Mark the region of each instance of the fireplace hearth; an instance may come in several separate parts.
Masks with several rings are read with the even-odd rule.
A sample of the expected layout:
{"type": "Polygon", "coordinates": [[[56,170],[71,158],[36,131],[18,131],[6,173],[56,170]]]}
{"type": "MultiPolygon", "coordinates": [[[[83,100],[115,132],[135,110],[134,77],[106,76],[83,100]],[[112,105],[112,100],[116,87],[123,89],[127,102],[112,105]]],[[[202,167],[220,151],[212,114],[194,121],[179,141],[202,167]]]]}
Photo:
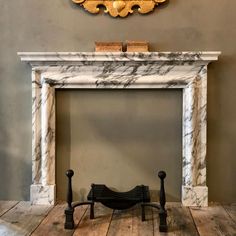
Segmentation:
{"type": "Polygon", "coordinates": [[[24,52],[18,53],[22,61],[28,62],[32,68],[32,171],[31,200],[33,204],[54,204],[56,199],[55,166],[56,159],[55,154],[55,89],[66,89],[77,88],[84,89],[176,89],[182,89],[183,93],[182,158],[182,204],[185,206],[208,206],[208,189],[206,185],[206,148],[207,144],[206,135],[207,121],[206,123],[207,103],[207,67],[209,63],[218,59],[220,52],[156,52],[136,53],[124,52],[111,53],[65,52],[61,53],[51,52],[24,52]]]}

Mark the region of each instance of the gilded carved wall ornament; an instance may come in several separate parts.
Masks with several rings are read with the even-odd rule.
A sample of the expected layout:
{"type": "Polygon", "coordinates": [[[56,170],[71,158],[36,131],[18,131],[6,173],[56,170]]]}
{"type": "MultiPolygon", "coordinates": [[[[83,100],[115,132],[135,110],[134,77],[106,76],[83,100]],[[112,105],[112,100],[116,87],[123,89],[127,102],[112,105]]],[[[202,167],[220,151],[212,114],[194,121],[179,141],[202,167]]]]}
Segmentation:
{"type": "Polygon", "coordinates": [[[100,11],[99,6],[103,5],[106,9],[105,8],[105,12],[110,14],[113,17],[118,17],[116,16],[125,17],[130,13],[133,13],[132,7],[137,6],[138,6],[138,12],[142,14],[148,13],[154,9],[154,7],[166,1],[167,0],[71,0],[75,3],[79,4],[85,8],[85,9],[91,13],[95,14],[99,12],[100,11]]]}

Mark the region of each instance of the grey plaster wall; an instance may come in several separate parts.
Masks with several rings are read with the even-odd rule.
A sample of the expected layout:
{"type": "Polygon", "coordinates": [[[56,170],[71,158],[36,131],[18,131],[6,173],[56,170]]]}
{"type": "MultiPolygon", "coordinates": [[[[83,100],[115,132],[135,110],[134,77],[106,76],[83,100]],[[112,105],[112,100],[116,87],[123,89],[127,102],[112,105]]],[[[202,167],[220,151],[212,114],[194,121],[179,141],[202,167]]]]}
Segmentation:
{"type": "MultiPolygon", "coordinates": [[[[29,199],[29,186],[31,182],[31,94],[30,67],[20,62],[16,51],[93,51],[93,41],[122,41],[129,39],[149,40],[152,45],[151,49],[157,51],[219,50],[223,53],[219,61],[209,66],[208,101],[208,151],[207,155],[208,181],[210,200],[232,202],[236,200],[236,190],[235,185],[236,173],[235,146],[236,134],[236,112],[235,108],[236,96],[235,64],[236,60],[236,29],[235,25],[236,19],[235,9],[236,2],[231,0],[196,0],[171,0],[162,7],[151,14],[143,16],[136,14],[125,19],[114,19],[106,15],[100,14],[96,16],[87,13],[67,0],[32,0],[10,1],[0,0],[0,177],[0,199],[29,199]]],[[[179,131],[176,133],[176,142],[172,145],[175,149],[180,143],[179,131]]],[[[78,96],[72,95],[60,94],[62,100],[69,99],[65,96],[78,96]]],[[[174,95],[181,105],[178,92],[174,95]]],[[[178,111],[172,115],[178,115],[178,111]]],[[[71,112],[75,109],[71,107],[71,112]]]]}

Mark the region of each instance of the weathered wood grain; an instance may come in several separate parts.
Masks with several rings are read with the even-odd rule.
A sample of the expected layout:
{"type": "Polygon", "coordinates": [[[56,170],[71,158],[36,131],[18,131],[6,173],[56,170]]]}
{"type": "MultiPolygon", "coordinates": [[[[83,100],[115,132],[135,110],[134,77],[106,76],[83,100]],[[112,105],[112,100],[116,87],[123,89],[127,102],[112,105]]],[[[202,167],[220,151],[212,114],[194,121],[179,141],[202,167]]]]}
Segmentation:
{"type": "Polygon", "coordinates": [[[0,201],[0,216],[2,216],[4,214],[17,204],[18,204],[18,201],[0,201]]]}
{"type": "Polygon", "coordinates": [[[157,210],[153,210],[154,230],[154,236],[166,235],[171,236],[197,236],[199,235],[196,228],[190,212],[189,208],[181,206],[181,204],[179,203],[168,203],[166,207],[168,216],[167,219],[168,229],[168,233],[160,233],[159,230],[159,217],[158,212],[157,210]]]}
{"type": "Polygon", "coordinates": [[[122,50],[122,46],[123,46],[122,42],[95,42],[95,51],[98,52],[121,52],[122,50]]]}
{"type": "Polygon", "coordinates": [[[153,235],[158,236],[193,236],[197,235],[204,236],[236,236],[236,204],[224,205],[212,205],[207,208],[190,208],[182,207],[180,203],[167,203],[168,216],[167,220],[169,229],[168,233],[159,233],[159,218],[157,210],[150,208],[146,208],[146,222],[141,222],[141,212],[140,205],[125,211],[113,211],[99,204],[95,204],[95,220],[89,220],[89,208],[85,206],[76,209],[74,214],[75,224],[80,225],[74,230],[64,230],[64,215],[65,203],[61,203],[57,205],[50,211],[51,208],[47,206],[33,206],[28,202],[22,202],[18,203],[13,201],[0,201],[0,211],[2,215],[0,218],[0,236],[17,236],[26,235],[41,236],[53,235],[67,236],[71,235],[80,236],[149,236],[153,235]]]}
{"type": "Polygon", "coordinates": [[[145,216],[146,220],[143,222],[142,223],[141,214],[141,206],[137,205],[133,210],[132,219],[132,235],[135,236],[153,236],[154,232],[153,216],[153,212],[152,208],[148,207],[145,208],[145,216]]]}
{"type": "Polygon", "coordinates": [[[153,218],[152,209],[150,208],[146,208],[146,221],[142,222],[141,217],[141,207],[138,205],[134,207],[134,208],[122,211],[114,211],[114,212],[110,226],[108,232],[108,236],[139,236],[153,236],[153,218]]]}
{"type": "Polygon", "coordinates": [[[0,235],[3,236],[15,236],[30,235],[33,230],[40,224],[43,219],[48,213],[51,207],[47,206],[37,206],[33,205],[32,206],[30,202],[21,202],[18,204],[6,213],[0,218],[0,235]]]}
{"type": "Polygon", "coordinates": [[[231,218],[227,213],[223,207],[219,205],[215,205],[205,208],[190,208],[193,217],[199,233],[200,235],[215,236],[236,236],[236,225],[231,218]]]}
{"type": "Polygon", "coordinates": [[[107,236],[119,236],[128,235],[126,236],[132,235],[132,221],[133,209],[127,209],[129,210],[125,210],[119,211],[121,210],[115,210],[113,214],[112,220],[109,228],[107,236]]]}
{"type": "Polygon", "coordinates": [[[86,212],[76,229],[73,235],[74,236],[104,236],[106,235],[112,218],[113,210],[110,209],[105,207],[98,203],[96,203],[94,209],[95,217],[96,218],[91,220],[90,217],[90,213],[89,208],[86,212]]]}
{"type": "Polygon", "coordinates": [[[235,223],[236,223],[236,203],[233,204],[223,205],[224,208],[230,216],[235,223]]]}
{"type": "MultiPolygon", "coordinates": [[[[67,203],[59,203],[53,208],[47,216],[32,234],[32,236],[48,236],[46,235],[55,236],[59,235],[62,236],[68,236],[73,235],[74,231],[75,230],[68,230],[64,229],[65,218],[64,211],[66,207],[67,203]]],[[[82,206],[77,208],[76,207],[74,214],[74,219],[75,225],[79,224],[79,223],[87,209],[87,206],[82,206]]]]}

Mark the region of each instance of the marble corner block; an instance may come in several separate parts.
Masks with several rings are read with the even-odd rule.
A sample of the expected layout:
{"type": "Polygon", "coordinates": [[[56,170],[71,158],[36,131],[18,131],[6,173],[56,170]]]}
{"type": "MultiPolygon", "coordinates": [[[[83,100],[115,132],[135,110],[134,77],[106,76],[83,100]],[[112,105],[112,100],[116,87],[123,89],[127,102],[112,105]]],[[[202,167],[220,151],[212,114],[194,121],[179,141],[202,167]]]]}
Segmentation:
{"type": "Polygon", "coordinates": [[[55,187],[57,186],[54,185],[32,184],[30,188],[30,195],[32,204],[39,205],[53,205],[56,203],[55,199],[56,189],[55,187]]]}
{"type": "Polygon", "coordinates": [[[193,186],[195,187],[189,186],[182,186],[182,204],[185,206],[192,206],[203,207],[207,207],[208,205],[208,187],[204,186],[193,186]]]}
{"type": "Polygon", "coordinates": [[[22,61],[28,62],[32,68],[32,173],[31,200],[33,204],[44,204],[53,205],[56,199],[55,164],[55,89],[66,89],[74,88],[87,89],[173,89],[177,88],[183,90],[182,141],[182,203],[186,206],[208,206],[208,189],[206,185],[206,154],[207,142],[206,138],[207,98],[207,67],[210,62],[218,60],[219,52],[145,52],[141,53],[133,52],[89,52],[22,52],[18,54],[22,61]]]}

